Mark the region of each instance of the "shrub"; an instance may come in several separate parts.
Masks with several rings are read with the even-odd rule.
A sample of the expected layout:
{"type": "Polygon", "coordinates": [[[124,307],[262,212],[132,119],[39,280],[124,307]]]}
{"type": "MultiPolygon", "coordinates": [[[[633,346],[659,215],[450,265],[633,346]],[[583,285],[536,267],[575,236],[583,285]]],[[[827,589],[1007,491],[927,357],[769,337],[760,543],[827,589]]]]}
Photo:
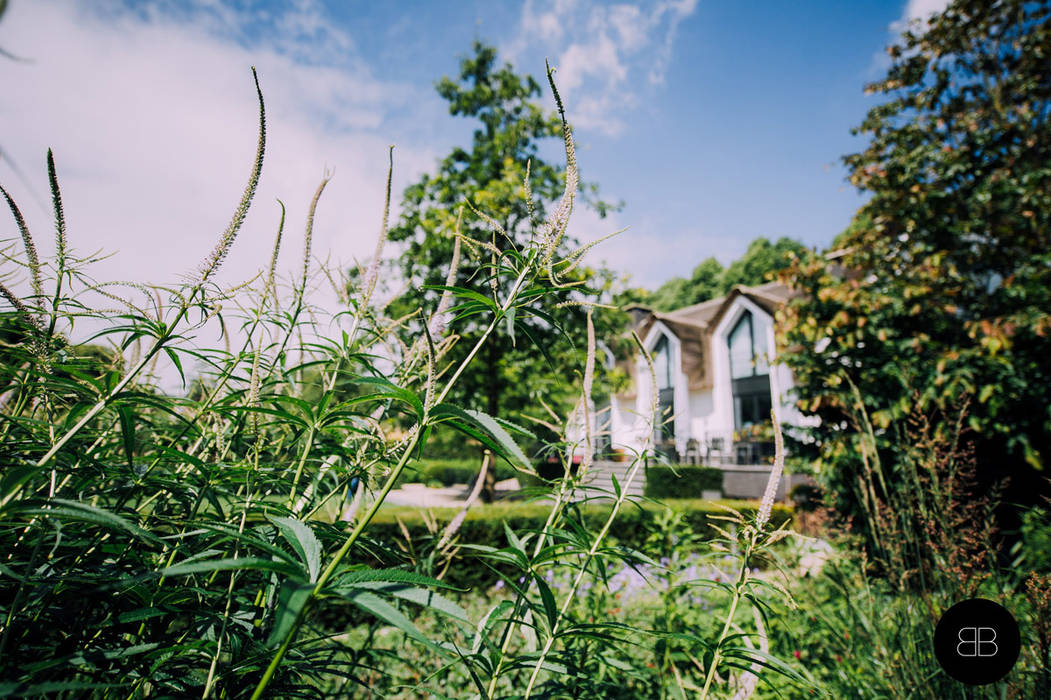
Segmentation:
{"type": "Polygon", "coordinates": [[[690,465],[651,465],[647,469],[644,495],[651,498],[700,498],[703,492],[709,490],[723,490],[723,471],[714,467],[690,465]]]}

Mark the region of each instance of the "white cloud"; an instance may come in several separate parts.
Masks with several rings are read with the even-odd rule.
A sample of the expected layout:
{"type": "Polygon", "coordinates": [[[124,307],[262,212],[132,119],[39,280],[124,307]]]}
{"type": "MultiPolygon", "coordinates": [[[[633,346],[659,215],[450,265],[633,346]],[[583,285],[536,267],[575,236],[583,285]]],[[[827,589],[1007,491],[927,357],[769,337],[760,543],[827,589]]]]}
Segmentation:
{"type": "Polygon", "coordinates": [[[950,2],[950,0],[908,0],[901,19],[898,22],[903,25],[914,19],[926,20],[933,14],[937,14],[943,12],[950,2]]]}
{"type": "MultiPolygon", "coordinates": [[[[44,254],[53,238],[44,156],[53,146],[72,246],[84,254],[100,249],[114,255],[89,270],[96,279],[169,284],[196,270],[226,226],[245,186],[254,154],[258,128],[257,102],[249,68],[256,65],[267,106],[267,150],[261,181],[251,209],[219,278],[228,284],[248,279],[267,264],[278,221],[278,197],[289,207],[280,267],[294,270],[303,251],[302,234],[308,203],[326,167],[336,171],[317,212],[314,255],[348,262],[370,256],[381,219],[388,145],[394,135],[378,130],[387,114],[417,102],[415,88],[379,82],[353,53],[350,38],[332,29],[313,2],[298,2],[283,14],[250,14],[208,0],[159,6],[136,12],[113,3],[91,8],[69,2],[14,2],[0,25],[0,47],[35,60],[30,64],[0,61],[0,81],[7,97],[0,105],[0,180],[18,201],[44,254]]],[[[395,191],[433,164],[435,154],[420,146],[395,150],[395,191]]],[[[0,211],[0,239],[19,235],[9,214],[0,211]]]]}
{"type": "Polygon", "coordinates": [[[596,130],[613,136],[621,131],[623,123],[619,115],[639,102],[639,94],[645,84],[662,85],[672,52],[678,25],[695,11],[696,0],[661,0],[611,5],[581,0],[528,0],[523,8],[520,32],[506,52],[514,60],[524,52],[540,50],[554,52],[559,89],[565,93],[570,118],[576,127],[596,130]]]}
{"type": "MultiPolygon", "coordinates": [[[[933,14],[942,13],[952,0],[907,0],[899,18],[890,23],[887,29],[887,47],[899,43],[902,33],[907,29],[911,23],[918,21],[923,25],[933,14]]],[[[885,49],[874,53],[866,73],[874,80],[884,77],[892,62],[885,49]]]]}

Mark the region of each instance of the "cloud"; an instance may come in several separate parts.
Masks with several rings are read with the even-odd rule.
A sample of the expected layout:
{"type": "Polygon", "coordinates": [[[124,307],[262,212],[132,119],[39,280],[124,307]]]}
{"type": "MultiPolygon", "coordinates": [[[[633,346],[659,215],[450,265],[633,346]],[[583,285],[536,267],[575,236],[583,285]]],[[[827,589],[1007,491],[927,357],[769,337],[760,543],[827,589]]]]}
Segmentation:
{"type": "Polygon", "coordinates": [[[643,90],[663,83],[679,24],[694,12],[697,0],[667,0],[609,5],[581,0],[527,0],[523,8],[520,31],[506,51],[513,60],[526,51],[549,51],[556,55],[557,81],[570,106],[569,115],[576,127],[596,130],[609,135],[618,134],[625,127],[618,114],[636,105],[643,90]]]}
{"type": "MultiPolygon", "coordinates": [[[[887,47],[899,42],[902,33],[914,22],[925,24],[933,14],[942,13],[952,0],[907,0],[899,18],[890,23],[887,29],[887,47]]],[[[867,70],[867,75],[873,80],[884,77],[892,62],[885,49],[874,53],[867,70]]]]}
{"type": "MultiPolygon", "coordinates": [[[[326,167],[336,172],[318,208],[313,248],[316,256],[349,262],[370,256],[381,219],[389,142],[410,141],[395,151],[395,192],[432,165],[436,154],[413,139],[389,114],[418,111],[427,100],[413,87],[379,81],[354,53],[351,38],[332,28],[315,3],[300,1],[281,12],[251,13],[214,2],[199,0],[130,9],[118,3],[14,2],[0,25],[0,44],[13,53],[34,58],[33,64],[0,61],[0,79],[7,97],[0,106],[0,182],[16,197],[44,255],[53,236],[44,155],[50,146],[54,150],[71,245],[84,254],[100,250],[113,255],[88,270],[95,279],[170,284],[196,271],[227,225],[244,189],[254,155],[258,128],[257,101],[249,67],[256,66],[267,107],[267,154],[256,198],[219,278],[225,285],[247,280],[267,265],[279,217],[278,197],[289,207],[280,267],[289,271],[301,265],[302,235],[308,203],[326,167]]],[[[0,214],[0,240],[19,235],[9,214],[0,214]]]]}
{"type": "Polygon", "coordinates": [[[950,0],[908,0],[902,16],[898,23],[903,26],[915,19],[927,20],[932,14],[937,14],[943,12],[950,2],[950,0]]]}

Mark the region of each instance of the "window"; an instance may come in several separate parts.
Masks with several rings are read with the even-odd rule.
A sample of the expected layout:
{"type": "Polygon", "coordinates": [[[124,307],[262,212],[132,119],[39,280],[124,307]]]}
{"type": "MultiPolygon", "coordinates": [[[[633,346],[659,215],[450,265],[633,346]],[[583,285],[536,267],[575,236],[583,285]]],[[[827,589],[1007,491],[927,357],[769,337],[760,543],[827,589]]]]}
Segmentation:
{"type": "Polygon", "coordinates": [[[674,440],[674,378],[675,374],[670,345],[667,336],[662,334],[654,347],[653,353],[654,367],[657,382],[658,402],[658,410],[657,425],[655,429],[654,440],[657,444],[666,443],[674,440]]]}
{"type": "Polygon", "coordinates": [[[740,429],[769,419],[772,402],[768,375],[769,371],[765,333],[756,328],[751,312],[746,311],[733,328],[728,337],[735,429],[740,429]]]}
{"type": "Polygon", "coordinates": [[[738,379],[754,376],[767,375],[769,371],[765,333],[759,332],[755,329],[751,312],[746,311],[738,321],[729,335],[731,378],[738,379]]]}

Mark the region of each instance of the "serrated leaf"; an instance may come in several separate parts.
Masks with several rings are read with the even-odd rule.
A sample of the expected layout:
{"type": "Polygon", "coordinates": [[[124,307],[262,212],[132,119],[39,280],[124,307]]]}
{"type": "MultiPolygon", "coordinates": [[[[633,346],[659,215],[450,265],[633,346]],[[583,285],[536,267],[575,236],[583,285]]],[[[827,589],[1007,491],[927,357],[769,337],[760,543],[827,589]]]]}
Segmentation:
{"type": "Polygon", "coordinates": [[[455,603],[433,591],[424,588],[408,586],[404,584],[374,581],[356,583],[353,587],[371,590],[404,600],[433,610],[465,624],[470,625],[470,620],[465,610],[455,603]]]}
{"type": "Polygon", "coordinates": [[[448,656],[450,652],[431,641],[399,610],[381,597],[366,589],[351,587],[340,593],[342,597],[364,611],[395,627],[403,632],[409,637],[440,653],[444,656],[448,656]]]}
{"type": "Polygon", "coordinates": [[[110,512],[92,505],[57,498],[53,498],[47,502],[55,505],[45,508],[20,508],[20,512],[51,517],[61,520],[66,519],[90,522],[117,530],[121,530],[138,538],[156,544],[161,544],[161,540],[154,535],[122,517],[110,512]]]}
{"type": "Polygon", "coordinates": [[[306,568],[308,575],[308,580],[312,583],[316,582],[320,572],[322,547],[313,532],[307,524],[295,519],[284,517],[269,517],[268,519],[278,528],[284,538],[293,548],[306,568]]]}
{"type": "Polygon", "coordinates": [[[533,577],[540,594],[548,624],[549,631],[554,629],[558,616],[557,604],[554,596],[549,586],[537,572],[533,572],[533,577]]]}
{"type": "Polygon", "coordinates": [[[458,418],[475,426],[493,438],[499,445],[504,458],[523,467],[528,467],[530,462],[524,453],[504,427],[492,417],[485,413],[468,409],[463,409],[448,403],[438,404],[433,408],[431,414],[434,418],[439,419],[444,416],[458,418]]]}

